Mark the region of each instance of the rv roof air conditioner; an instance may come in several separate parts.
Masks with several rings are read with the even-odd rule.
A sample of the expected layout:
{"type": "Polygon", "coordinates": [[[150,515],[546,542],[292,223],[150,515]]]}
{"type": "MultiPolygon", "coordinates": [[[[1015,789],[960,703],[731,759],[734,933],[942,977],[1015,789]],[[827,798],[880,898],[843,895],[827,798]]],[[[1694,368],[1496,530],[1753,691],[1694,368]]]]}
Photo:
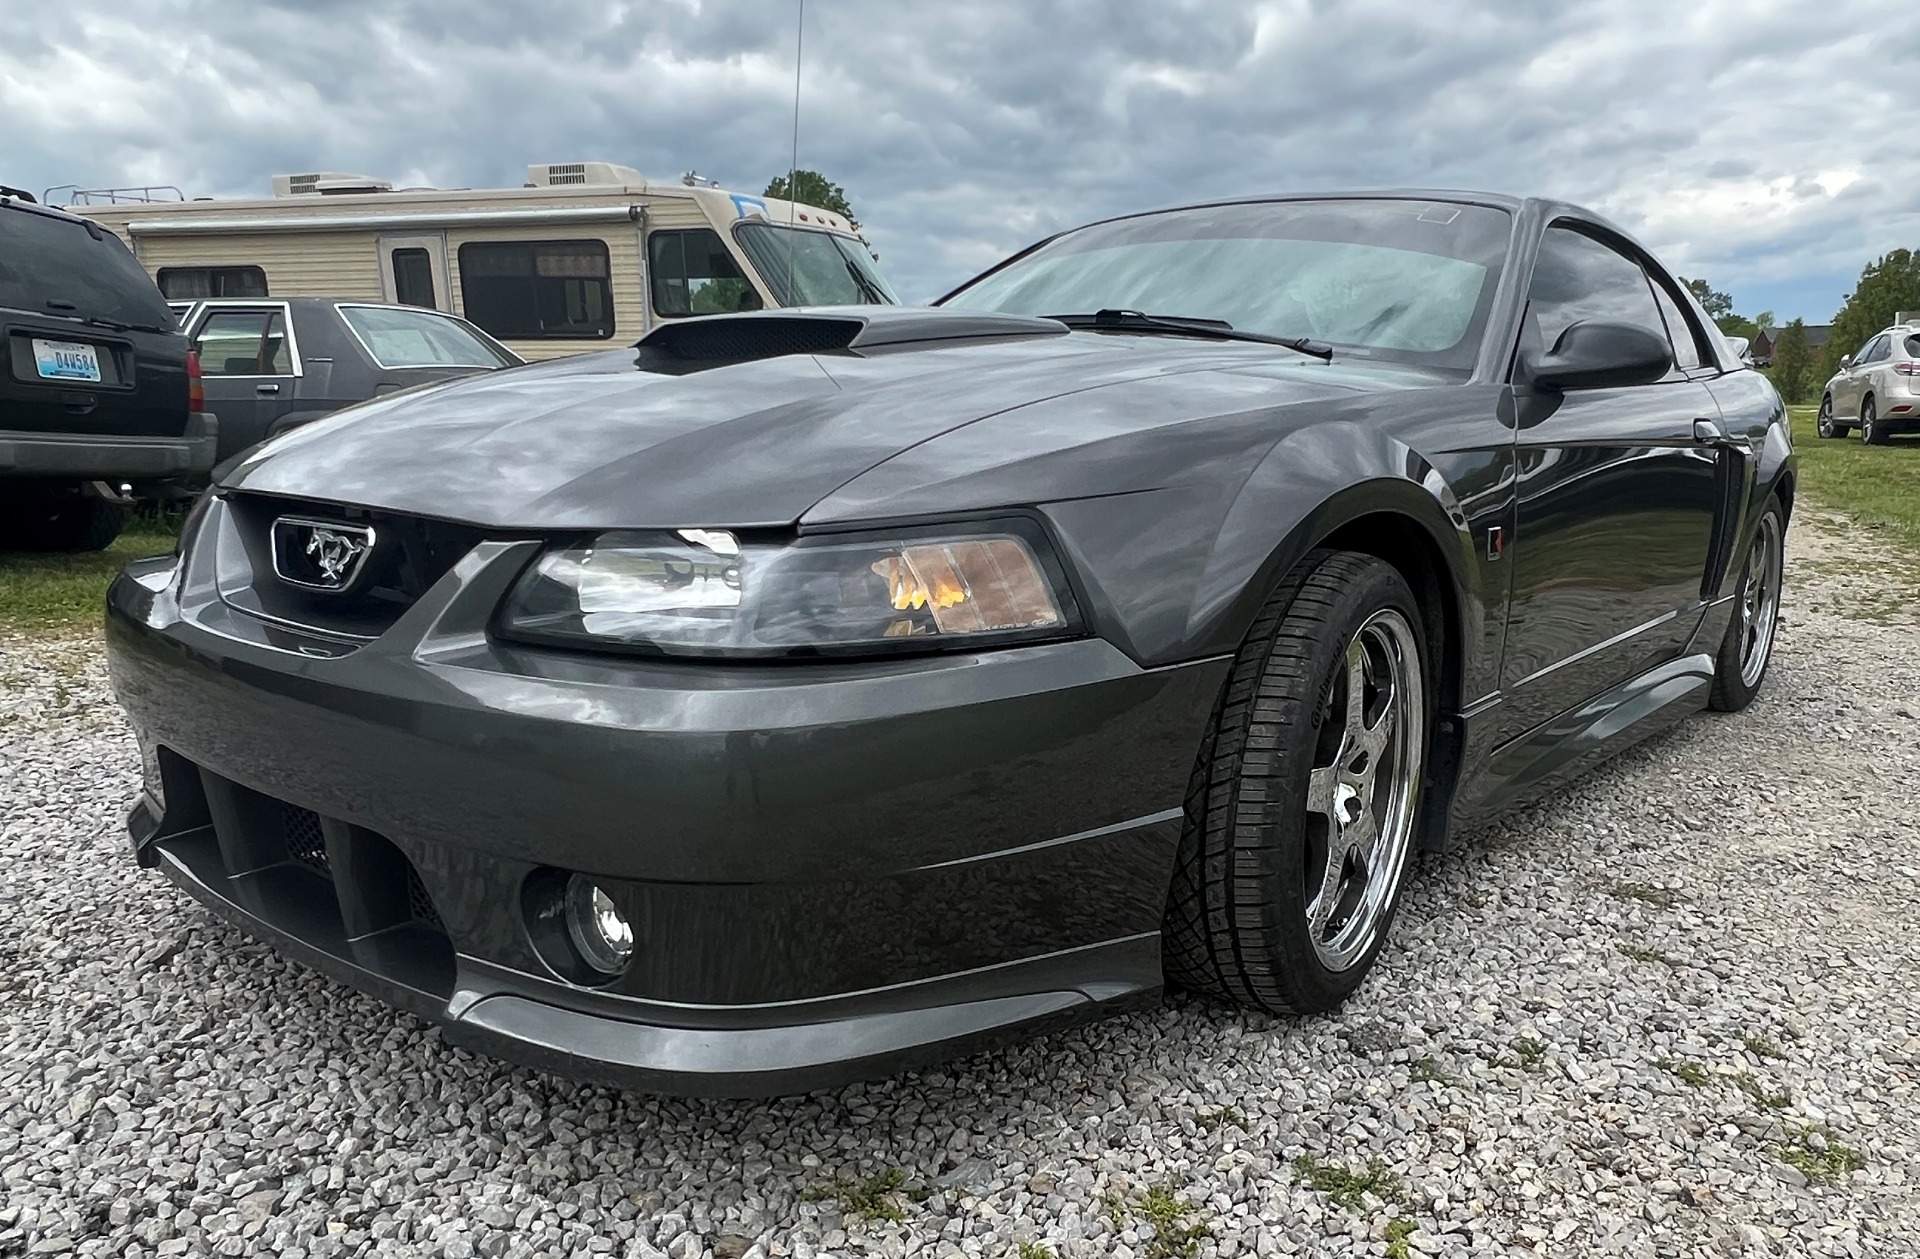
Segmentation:
{"type": "Polygon", "coordinates": [[[536,187],[594,185],[607,185],[644,188],[647,182],[642,174],[631,167],[602,161],[585,161],[581,162],[532,164],[527,167],[527,186],[536,187]]]}
{"type": "Polygon", "coordinates": [[[275,196],[333,195],[392,191],[391,182],[359,174],[339,172],[312,172],[299,174],[272,176],[272,183],[275,196]]]}

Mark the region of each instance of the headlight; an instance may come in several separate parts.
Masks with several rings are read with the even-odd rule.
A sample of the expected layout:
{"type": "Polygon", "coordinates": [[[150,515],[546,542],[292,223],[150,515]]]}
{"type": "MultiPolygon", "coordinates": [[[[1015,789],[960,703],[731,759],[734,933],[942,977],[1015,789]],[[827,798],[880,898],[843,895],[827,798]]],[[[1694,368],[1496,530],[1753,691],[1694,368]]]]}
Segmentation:
{"type": "Polygon", "coordinates": [[[983,524],[978,530],[804,537],[780,542],[757,541],[723,531],[687,529],[672,533],[612,532],[544,554],[523,576],[502,611],[501,629],[511,637],[575,645],[616,646],[676,655],[779,656],[847,655],[976,647],[1070,635],[1079,629],[1074,603],[1041,531],[1027,520],[983,524]]]}

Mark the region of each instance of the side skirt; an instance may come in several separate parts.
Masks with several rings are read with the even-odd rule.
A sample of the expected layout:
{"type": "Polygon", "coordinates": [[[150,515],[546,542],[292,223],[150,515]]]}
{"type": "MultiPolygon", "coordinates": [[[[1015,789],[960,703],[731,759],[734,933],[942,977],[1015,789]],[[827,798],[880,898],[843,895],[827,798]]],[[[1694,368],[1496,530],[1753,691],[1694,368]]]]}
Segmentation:
{"type": "MultiPolygon", "coordinates": [[[[1706,705],[1714,672],[1713,655],[1704,653],[1673,658],[1493,748],[1480,772],[1464,769],[1469,776],[1452,802],[1448,828],[1455,833],[1529,801],[1706,705]]],[[[1476,716],[1487,721],[1492,711],[1484,708],[1476,716]]],[[[1470,721],[1467,746],[1473,745],[1470,721]]]]}

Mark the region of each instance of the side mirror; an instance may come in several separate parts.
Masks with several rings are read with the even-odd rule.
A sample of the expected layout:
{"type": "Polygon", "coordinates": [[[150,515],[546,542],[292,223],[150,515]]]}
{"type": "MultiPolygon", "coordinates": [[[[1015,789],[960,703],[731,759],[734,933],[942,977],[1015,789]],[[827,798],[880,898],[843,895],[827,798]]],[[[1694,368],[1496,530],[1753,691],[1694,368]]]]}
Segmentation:
{"type": "Polygon", "coordinates": [[[1739,336],[1726,336],[1724,339],[1732,351],[1735,358],[1740,361],[1751,362],[1752,360],[1750,339],[1739,336]]]}
{"type": "Polygon", "coordinates": [[[1576,322],[1564,330],[1550,352],[1533,357],[1527,365],[1527,374],[1536,388],[1548,390],[1627,386],[1650,383],[1664,377],[1673,367],[1672,349],[1665,339],[1637,325],[1592,320],[1576,322]]]}
{"type": "Polygon", "coordinates": [[[1839,361],[1839,366],[1842,370],[1849,368],[1853,362],[1853,356],[1850,354],[1843,354],[1839,361]]]}

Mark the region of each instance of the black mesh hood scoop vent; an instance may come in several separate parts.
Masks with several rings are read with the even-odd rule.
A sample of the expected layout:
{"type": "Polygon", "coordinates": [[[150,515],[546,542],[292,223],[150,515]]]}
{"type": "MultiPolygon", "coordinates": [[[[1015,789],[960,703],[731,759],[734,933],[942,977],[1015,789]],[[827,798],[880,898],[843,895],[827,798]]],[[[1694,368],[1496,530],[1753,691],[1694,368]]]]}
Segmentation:
{"type": "Polygon", "coordinates": [[[796,354],[846,353],[907,344],[994,338],[1063,335],[1067,329],[1056,321],[1034,317],[929,308],[881,307],[854,307],[755,312],[694,318],[660,325],[636,343],[640,369],[676,375],[727,364],[796,354]]]}

